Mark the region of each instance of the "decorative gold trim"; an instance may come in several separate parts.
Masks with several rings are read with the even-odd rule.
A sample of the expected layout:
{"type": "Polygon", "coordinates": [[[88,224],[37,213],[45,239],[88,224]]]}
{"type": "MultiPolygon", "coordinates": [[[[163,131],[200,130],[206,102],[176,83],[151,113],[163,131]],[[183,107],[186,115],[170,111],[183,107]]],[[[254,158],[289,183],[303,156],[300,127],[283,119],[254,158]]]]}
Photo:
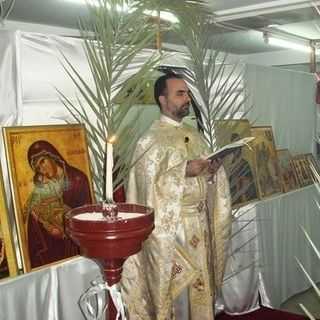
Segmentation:
{"type": "Polygon", "coordinates": [[[199,272],[196,267],[191,258],[183,247],[176,242],[174,253],[174,267],[177,263],[181,269],[180,273],[176,273],[172,280],[171,291],[173,300],[177,298],[184,289],[188,286],[199,276],[199,272]]]}
{"type": "Polygon", "coordinates": [[[25,227],[26,223],[23,218],[23,208],[26,202],[27,196],[31,190],[30,184],[32,184],[32,174],[31,169],[28,163],[27,152],[29,146],[36,141],[40,140],[44,140],[56,146],[60,153],[62,149],[68,154],[67,159],[71,158],[82,163],[77,164],[86,175],[88,179],[91,197],[94,201],[94,195],[92,183],[92,177],[86,135],[85,126],[81,124],[69,124],[65,125],[51,125],[29,126],[3,127],[3,133],[7,160],[8,164],[16,223],[19,244],[21,252],[23,271],[27,272],[31,270],[31,266],[27,242],[27,235],[25,231],[25,227]],[[82,156],[80,161],[79,155],[77,158],[77,149],[82,156]]]}
{"type": "Polygon", "coordinates": [[[7,205],[5,190],[3,180],[3,176],[2,171],[0,166],[0,228],[1,228],[4,245],[4,251],[6,256],[8,269],[9,269],[9,275],[14,276],[18,274],[18,269],[14,246],[12,234],[12,229],[10,225],[9,218],[9,213],[7,205]]]}

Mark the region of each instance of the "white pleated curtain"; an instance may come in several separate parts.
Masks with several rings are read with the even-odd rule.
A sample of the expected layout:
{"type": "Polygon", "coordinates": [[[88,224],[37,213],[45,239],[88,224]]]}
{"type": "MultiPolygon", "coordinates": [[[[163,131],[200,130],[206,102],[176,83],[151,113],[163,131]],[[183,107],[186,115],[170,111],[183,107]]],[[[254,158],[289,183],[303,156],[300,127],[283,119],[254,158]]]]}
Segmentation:
{"type": "MultiPolygon", "coordinates": [[[[90,82],[90,73],[82,47],[82,41],[78,39],[32,33],[0,31],[0,99],[1,103],[0,112],[0,126],[58,124],[73,121],[57,95],[56,88],[60,90],[70,99],[75,99],[75,87],[63,68],[61,62],[61,51],[70,59],[82,76],[90,82]]],[[[288,148],[292,151],[299,153],[312,151],[315,119],[315,106],[313,102],[314,92],[312,75],[256,66],[247,66],[245,74],[245,80],[253,107],[248,116],[251,121],[258,125],[273,125],[276,143],[279,148],[288,148]]],[[[218,305],[230,313],[242,313],[257,308],[258,289],[262,292],[264,303],[269,304],[268,293],[264,289],[260,264],[261,256],[261,249],[258,230],[259,222],[256,218],[255,211],[250,210],[247,216],[237,220],[232,227],[235,233],[249,220],[253,221],[244,233],[240,233],[233,239],[230,251],[231,256],[227,268],[226,280],[218,305]],[[241,244],[247,243],[248,247],[237,250],[241,244]],[[247,241],[254,237],[256,241],[247,241]]],[[[140,106],[139,110],[144,112],[144,121],[142,125],[146,126],[157,116],[158,108],[153,106],[140,106]]],[[[124,77],[133,75],[145,59],[153,52],[146,49],[134,64],[130,65],[124,77]]],[[[184,57],[178,54],[170,54],[161,62],[165,65],[185,66],[184,57]]],[[[1,143],[1,160],[9,203],[10,205],[10,196],[6,164],[3,148],[1,143]]],[[[78,305],[69,305],[69,315],[74,315],[79,318],[78,305]]],[[[37,304],[42,305],[45,301],[45,296],[40,295],[37,304]]],[[[12,295],[20,287],[12,287],[12,295]]],[[[32,314],[32,319],[38,320],[43,319],[36,316],[32,314]]],[[[59,295],[63,296],[63,292],[59,290],[59,295]]],[[[58,278],[57,287],[61,285],[58,278]]],[[[59,309],[59,305],[52,306],[59,309]]],[[[31,276],[37,277],[37,273],[31,276]]],[[[53,313],[59,314],[59,310],[53,313]]]]}
{"type": "Polygon", "coordinates": [[[276,145],[278,149],[287,148],[294,154],[305,153],[309,153],[314,151],[314,143],[316,120],[315,89],[315,82],[313,74],[263,66],[247,65],[245,75],[245,81],[250,103],[246,104],[248,109],[252,102],[253,107],[247,116],[252,124],[259,126],[272,125],[276,145]]]}

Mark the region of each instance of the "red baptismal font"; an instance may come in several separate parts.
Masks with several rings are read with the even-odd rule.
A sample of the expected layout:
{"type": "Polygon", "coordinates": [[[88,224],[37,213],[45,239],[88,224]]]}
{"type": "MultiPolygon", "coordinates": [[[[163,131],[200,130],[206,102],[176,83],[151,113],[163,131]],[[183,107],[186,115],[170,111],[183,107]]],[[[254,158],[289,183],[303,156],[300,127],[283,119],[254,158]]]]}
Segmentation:
{"type": "MultiPolygon", "coordinates": [[[[112,287],[120,281],[123,263],[125,262],[126,258],[140,251],[142,242],[147,239],[154,227],[154,214],[152,209],[138,204],[120,203],[114,204],[102,203],[78,207],[68,212],[65,218],[66,231],[70,236],[81,248],[82,255],[97,261],[104,275],[104,279],[108,288],[112,287]]],[[[108,311],[106,315],[106,319],[111,320],[121,319],[116,317],[120,312],[111,291],[108,290],[108,311]]]]}
{"type": "Polygon", "coordinates": [[[105,201],[97,204],[87,205],[73,209],[66,214],[65,219],[65,226],[67,234],[79,245],[83,255],[97,261],[103,273],[105,282],[97,284],[88,290],[80,299],[80,305],[85,316],[91,319],[102,319],[105,308],[101,308],[100,293],[108,291],[108,311],[106,315],[106,319],[111,320],[125,320],[125,314],[120,292],[117,288],[116,284],[120,281],[123,264],[128,257],[135,254],[141,250],[142,242],[147,239],[154,227],[154,213],[153,209],[137,204],[121,203],[114,203],[113,198],[113,145],[116,136],[112,136],[106,143],[105,197],[105,201]],[[99,296],[95,306],[91,305],[90,296],[99,296]],[[93,312],[96,306],[97,312],[93,312]]]}

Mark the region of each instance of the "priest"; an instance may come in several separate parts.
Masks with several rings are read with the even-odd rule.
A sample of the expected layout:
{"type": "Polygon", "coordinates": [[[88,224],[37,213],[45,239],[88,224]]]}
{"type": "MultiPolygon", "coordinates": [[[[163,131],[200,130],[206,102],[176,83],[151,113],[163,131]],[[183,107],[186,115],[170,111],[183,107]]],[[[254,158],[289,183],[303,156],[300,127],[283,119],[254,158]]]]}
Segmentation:
{"type": "Polygon", "coordinates": [[[186,83],[181,76],[171,73],[162,76],[156,81],[154,91],[155,99],[160,108],[161,116],[140,139],[137,144],[133,161],[138,160],[130,172],[127,196],[128,203],[138,203],[154,208],[155,216],[155,229],[143,246],[142,251],[128,259],[125,264],[122,279],[122,290],[130,320],[170,320],[174,319],[209,320],[214,319],[214,307],[215,287],[221,283],[224,266],[228,226],[230,226],[230,192],[225,172],[219,161],[211,162],[205,158],[209,151],[200,133],[194,128],[182,123],[183,118],[189,114],[190,102],[190,93],[186,83]]]}

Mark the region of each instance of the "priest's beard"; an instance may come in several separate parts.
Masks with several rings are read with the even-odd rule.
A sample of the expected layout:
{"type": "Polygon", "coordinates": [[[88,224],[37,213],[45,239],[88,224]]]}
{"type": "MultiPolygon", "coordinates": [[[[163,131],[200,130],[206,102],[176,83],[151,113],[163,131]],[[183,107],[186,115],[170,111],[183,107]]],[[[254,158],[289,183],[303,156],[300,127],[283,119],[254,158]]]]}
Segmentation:
{"type": "Polygon", "coordinates": [[[188,115],[189,115],[190,111],[190,105],[188,104],[181,107],[181,108],[176,110],[175,115],[177,118],[182,119],[188,115]]]}

